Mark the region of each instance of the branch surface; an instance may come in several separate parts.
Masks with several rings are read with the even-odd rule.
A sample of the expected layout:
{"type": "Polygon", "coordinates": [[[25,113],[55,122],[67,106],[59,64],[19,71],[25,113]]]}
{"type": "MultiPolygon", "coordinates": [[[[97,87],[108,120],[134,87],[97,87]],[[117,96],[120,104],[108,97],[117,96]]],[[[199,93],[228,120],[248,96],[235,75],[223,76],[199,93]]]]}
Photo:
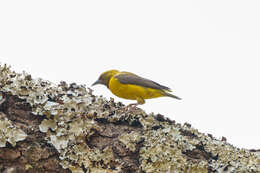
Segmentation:
{"type": "Polygon", "coordinates": [[[69,84],[62,82],[57,85],[41,79],[33,79],[30,74],[13,72],[7,65],[0,65],[0,172],[8,173],[21,172],[48,172],[99,173],[167,173],[184,172],[191,173],[224,172],[260,172],[260,150],[249,150],[237,148],[230,144],[223,137],[221,141],[208,134],[202,133],[187,123],[181,125],[159,114],[147,114],[142,109],[129,110],[121,103],[116,103],[113,99],[107,100],[102,97],[93,95],[91,90],[86,90],[85,85],[69,84]]]}

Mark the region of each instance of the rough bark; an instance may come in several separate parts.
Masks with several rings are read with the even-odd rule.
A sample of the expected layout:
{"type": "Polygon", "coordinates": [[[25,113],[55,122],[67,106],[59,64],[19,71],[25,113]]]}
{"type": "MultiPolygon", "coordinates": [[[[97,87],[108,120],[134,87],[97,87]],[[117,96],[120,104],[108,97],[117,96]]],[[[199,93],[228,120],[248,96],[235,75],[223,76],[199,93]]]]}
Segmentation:
{"type": "Polygon", "coordinates": [[[0,66],[0,121],[1,125],[0,134],[1,143],[0,152],[0,172],[6,173],[27,172],[37,173],[46,172],[54,173],[79,172],[100,172],[112,173],[116,172],[129,173],[135,172],[144,173],[168,172],[172,173],[179,172],[193,172],[260,172],[260,158],[258,150],[239,149],[226,142],[225,138],[218,140],[211,135],[198,132],[187,123],[183,125],[178,124],[162,115],[146,114],[142,109],[129,109],[121,103],[116,103],[113,99],[107,100],[101,97],[94,96],[91,91],[86,91],[85,87],[74,84],[67,85],[64,81],[57,85],[41,80],[33,80],[29,74],[19,74],[12,72],[8,66],[0,66]]]}
{"type": "Polygon", "coordinates": [[[11,94],[2,93],[5,100],[0,106],[0,116],[2,120],[6,118],[12,122],[13,126],[21,129],[28,135],[26,139],[17,143],[15,147],[8,143],[6,147],[0,148],[0,168],[1,172],[6,173],[20,173],[27,172],[31,173],[40,172],[38,173],[44,172],[57,173],[55,172],[63,173],[71,171],[63,169],[59,164],[58,153],[53,146],[49,145],[45,139],[45,134],[39,131],[39,126],[43,118],[32,114],[30,105],[23,100],[18,98],[17,96],[9,95],[11,94]]]}

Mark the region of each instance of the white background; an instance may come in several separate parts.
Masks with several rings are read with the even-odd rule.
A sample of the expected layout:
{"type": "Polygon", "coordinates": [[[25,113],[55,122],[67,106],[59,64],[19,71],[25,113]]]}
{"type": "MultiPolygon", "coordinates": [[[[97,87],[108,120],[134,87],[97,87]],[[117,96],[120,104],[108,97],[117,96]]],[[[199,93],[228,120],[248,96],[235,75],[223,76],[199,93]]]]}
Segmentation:
{"type": "MultiPolygon", "coordinates": [[[[0,62],[12,65],[13,70],[20,72],[24,70],[32,74],[33,78],[40,77],[55,82],[63,80],[89,86],[97,79],[101,72],[111,69],[116,69],[133,72],[172,88],[175,94],[184,99],[180,101],[169,98],[162,98],[147,100],[145,105],[140,106],[148,113],[153,112],[162,114],[181,123],[187,122],[204,133],[210,133],[219,138],[225,136],[229,142],[239,147],[260,149],[260,143],[260,76],[259,60],[260,56],[260,0],[223,0],[213,1],[205,0],[157,1],[151,0],[145,1],[137,0],[125,1],[121,0],[115,1],[108,0],[82,1],[52,0],[39,1],[35,0],[14,1],[0,1],[0,62]]],[[[95,94],[110,97],[115,97],[103,86],[97,86],[93,88],[95,94]]],[[[134,102],[117,98],[116,101],[121,101],[126,104],[134,102]]]]}

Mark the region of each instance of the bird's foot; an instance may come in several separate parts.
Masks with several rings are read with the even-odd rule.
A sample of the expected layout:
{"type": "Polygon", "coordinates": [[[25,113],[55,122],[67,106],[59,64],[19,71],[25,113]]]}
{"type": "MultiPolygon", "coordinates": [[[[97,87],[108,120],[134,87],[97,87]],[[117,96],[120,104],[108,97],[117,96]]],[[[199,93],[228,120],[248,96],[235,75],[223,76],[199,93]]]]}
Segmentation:
{"type": "Polygon", "coordinates": [[[120,110],[126,112],[124,113],[129,113],[133,111],[135,111],[139,109],[141,109],[137,107],[138,104],[137,103],[133,103],[133,104],[126,105],[118,109],[120,110]]]}
{"type": "Polygon", "coordinates": [[[134,103],[130,104],[126,107],[132,107],[136,108],[136,106],[140,104],[137,103],[134,103]]]}
{"type": "Polygon", "coordinates": [[[133,103],[126,106],[127,113],[128,112],[135,111],[141,109],[136,106],[140,105],[137,103],[133,103]]]}

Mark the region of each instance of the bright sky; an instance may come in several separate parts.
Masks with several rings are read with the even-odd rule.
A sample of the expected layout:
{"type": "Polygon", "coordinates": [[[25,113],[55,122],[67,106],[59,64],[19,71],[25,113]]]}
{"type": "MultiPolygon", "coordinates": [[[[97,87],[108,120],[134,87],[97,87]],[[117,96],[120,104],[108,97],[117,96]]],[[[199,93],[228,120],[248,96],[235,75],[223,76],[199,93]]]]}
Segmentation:
{"type": "MultiPolygon", "coordinates": [[[[101,72],[111,69],[116,69],[133,72],[172,88],[175,94],[184,99],[180,101],[169,98],[163,98],[147,100],[145,105],[140,106],[148,113],[153,112],[162,114],[181,123],[187,122],[202,132],[212,134],[218,138],[225,136],[229,142],[239,147],[260,149],[260,143],[259,135],[260,129],[260,82],[259,78],[260,70],[260,0],[245,1],[237,0],[220,0],[216,1],[202,0],[163,1],[145,0],[118,1],[110,0],[81,1],[53,0],[38,1],[32,0],[10,0],[8,1],[0,1],[0,62],[10,64],[14,70],[20,72],[24,70],[36,77],[40,77],[55,82],[63,80],[69,82],[75,82],[89,86],[97,79],[101,72]]],[[[115,97],[103,86],[97,86],[93,88],[95,94],[107,97],[115,97]]],[[[134,102],[117,98],[115,99],[126,104],[134,102]]]]}

